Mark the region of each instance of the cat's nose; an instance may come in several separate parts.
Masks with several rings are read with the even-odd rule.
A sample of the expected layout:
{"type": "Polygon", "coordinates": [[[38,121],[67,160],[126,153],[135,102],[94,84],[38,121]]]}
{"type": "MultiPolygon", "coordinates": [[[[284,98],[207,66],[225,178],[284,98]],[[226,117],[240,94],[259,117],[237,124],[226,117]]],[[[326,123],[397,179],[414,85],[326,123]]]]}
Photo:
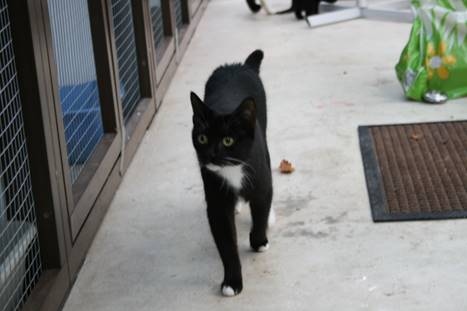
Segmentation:
{"type": "Polygon", "coordinates": [[[207,158],[209,162],[212,162],[216,157],[216,156],[214,152],[210,152],[212,153],[207,154],[207,158]]]}

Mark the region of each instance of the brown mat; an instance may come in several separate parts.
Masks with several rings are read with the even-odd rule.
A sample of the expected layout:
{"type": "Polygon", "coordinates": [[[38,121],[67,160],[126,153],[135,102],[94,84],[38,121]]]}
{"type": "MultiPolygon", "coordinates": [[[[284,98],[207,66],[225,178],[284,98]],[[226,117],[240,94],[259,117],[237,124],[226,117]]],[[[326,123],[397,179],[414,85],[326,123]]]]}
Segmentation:
{"type": "Polygon", "coordinates": [[[359,127],[360,144],[371,205],[373,220],[378,221],[460,218],[467,218],[467,121],[446,122],[379,126],[367,126],[359,127]]]}

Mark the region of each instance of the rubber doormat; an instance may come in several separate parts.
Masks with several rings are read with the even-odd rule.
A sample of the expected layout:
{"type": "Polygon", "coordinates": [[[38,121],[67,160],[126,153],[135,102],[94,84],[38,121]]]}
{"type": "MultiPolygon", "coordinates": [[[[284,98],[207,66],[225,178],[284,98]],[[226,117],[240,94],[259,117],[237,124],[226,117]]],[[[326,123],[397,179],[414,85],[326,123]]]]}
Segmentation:
{"type": "Polygon", "coordinates": [[[359,126],[359,137],[373,219],[375,221],[388,221],[463,218],[467,217],[467,121],[373,126],[359,126]]]}

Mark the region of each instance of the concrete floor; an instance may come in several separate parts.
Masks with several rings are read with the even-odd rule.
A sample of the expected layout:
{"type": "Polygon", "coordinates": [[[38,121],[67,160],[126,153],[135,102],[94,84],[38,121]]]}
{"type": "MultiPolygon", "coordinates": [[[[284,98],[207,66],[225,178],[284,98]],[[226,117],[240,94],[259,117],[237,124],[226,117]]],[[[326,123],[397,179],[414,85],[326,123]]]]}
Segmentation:
{"type": "MultiPolygon", "coordinates": [[[[210,3],[161,108],[130,167],[94,242],[64,309],[68,311],[127,310],[422,310],[467,310],[467,290],[467,220],[385,223],[372,223],[358,143],[357,125],[459,119],[465,118],[467,106],[466,100],[453,101],[438,107],[404,101],[393,68],[410,31],[410,25],[358,20],[312,30],[294,19],[292,15],[268,17],[263,14],[251,16],[242,0],[215,0],[210,3]],[[216,66],[225,62],[241,61],[256,47],[265,51],[262,75],[267,92],[269,109],[269,141],[273,165],[277,166],[282,158],[292,161],[297,172],[286,176],[274,170],[275,206],[278,220],[270,233],[271,249],[261,254],[251,253],[248,246],[249,214],[244,210],[237,220],[245,290],[236,298],[220,297],[219,286],[222,276],[222,267],[208,228],[200,177],[190,139],[191,122],[190,89],[202,94],[205,81],[216,66]]],[[[275,7],[286,6],[281,0],[275,7]]]]}

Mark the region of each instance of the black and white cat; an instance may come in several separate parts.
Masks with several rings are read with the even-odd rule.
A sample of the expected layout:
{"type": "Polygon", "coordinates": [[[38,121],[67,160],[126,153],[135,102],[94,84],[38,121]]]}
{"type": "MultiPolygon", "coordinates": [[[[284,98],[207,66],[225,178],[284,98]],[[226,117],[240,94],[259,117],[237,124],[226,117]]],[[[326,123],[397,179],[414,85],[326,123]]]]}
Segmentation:
{"type": "Polygon", "coordinates": [[[302,19],[309,16],[314,15],[319,13],[319,5],[321,1],[324,1],[330,3],[335,3],[337,0],[292,0],[292,4],[290,8],[286,10],[273,13],[271,11],[267,6],[265,0],[260,0],[260,4],[257,4],[255,0],[246,0],[249,7],[251,11],[255,13],[259,11],[262,7],[270,14],[285,14],[294,12],[297,19],[302,19]]]}
{"type": "Polygon", "coordinates": [[[329,3],[334,3],[338,0],[292,0],[292,4],[290,8],[286,10],[275,13],[278,14],[284,14],[294,12],[297,19],[302,19],[309,16],[318,14],[319,12],[319,6],[321,1],[323,1],[329,3]]]}
{"type": "Polygon", "coordinates": [[[265,91],[259,76],[259,70],[263,55],[262,50],[257,50],[248,56],[244,64],[230,64],[217,68],[206,83],[204,103],[193,91],[190,96],[193,110],[193,120],[192,141],[197,154],[204,186],[208,218],[212,234],[224,267],[224,279],[221,286],[222,295],[233,296],[241,292],[243,287],[240,258],[238,253],[235,220],[235,208],[241,199],[249,202],[252,219],[252,227],[250,233],[250,247],[257,252],[262,252],[268,249],[267,227],[274,222],[275,217],[271,205],[273,192],[270,160],[266,138],[267,116],[265,91]]]}

